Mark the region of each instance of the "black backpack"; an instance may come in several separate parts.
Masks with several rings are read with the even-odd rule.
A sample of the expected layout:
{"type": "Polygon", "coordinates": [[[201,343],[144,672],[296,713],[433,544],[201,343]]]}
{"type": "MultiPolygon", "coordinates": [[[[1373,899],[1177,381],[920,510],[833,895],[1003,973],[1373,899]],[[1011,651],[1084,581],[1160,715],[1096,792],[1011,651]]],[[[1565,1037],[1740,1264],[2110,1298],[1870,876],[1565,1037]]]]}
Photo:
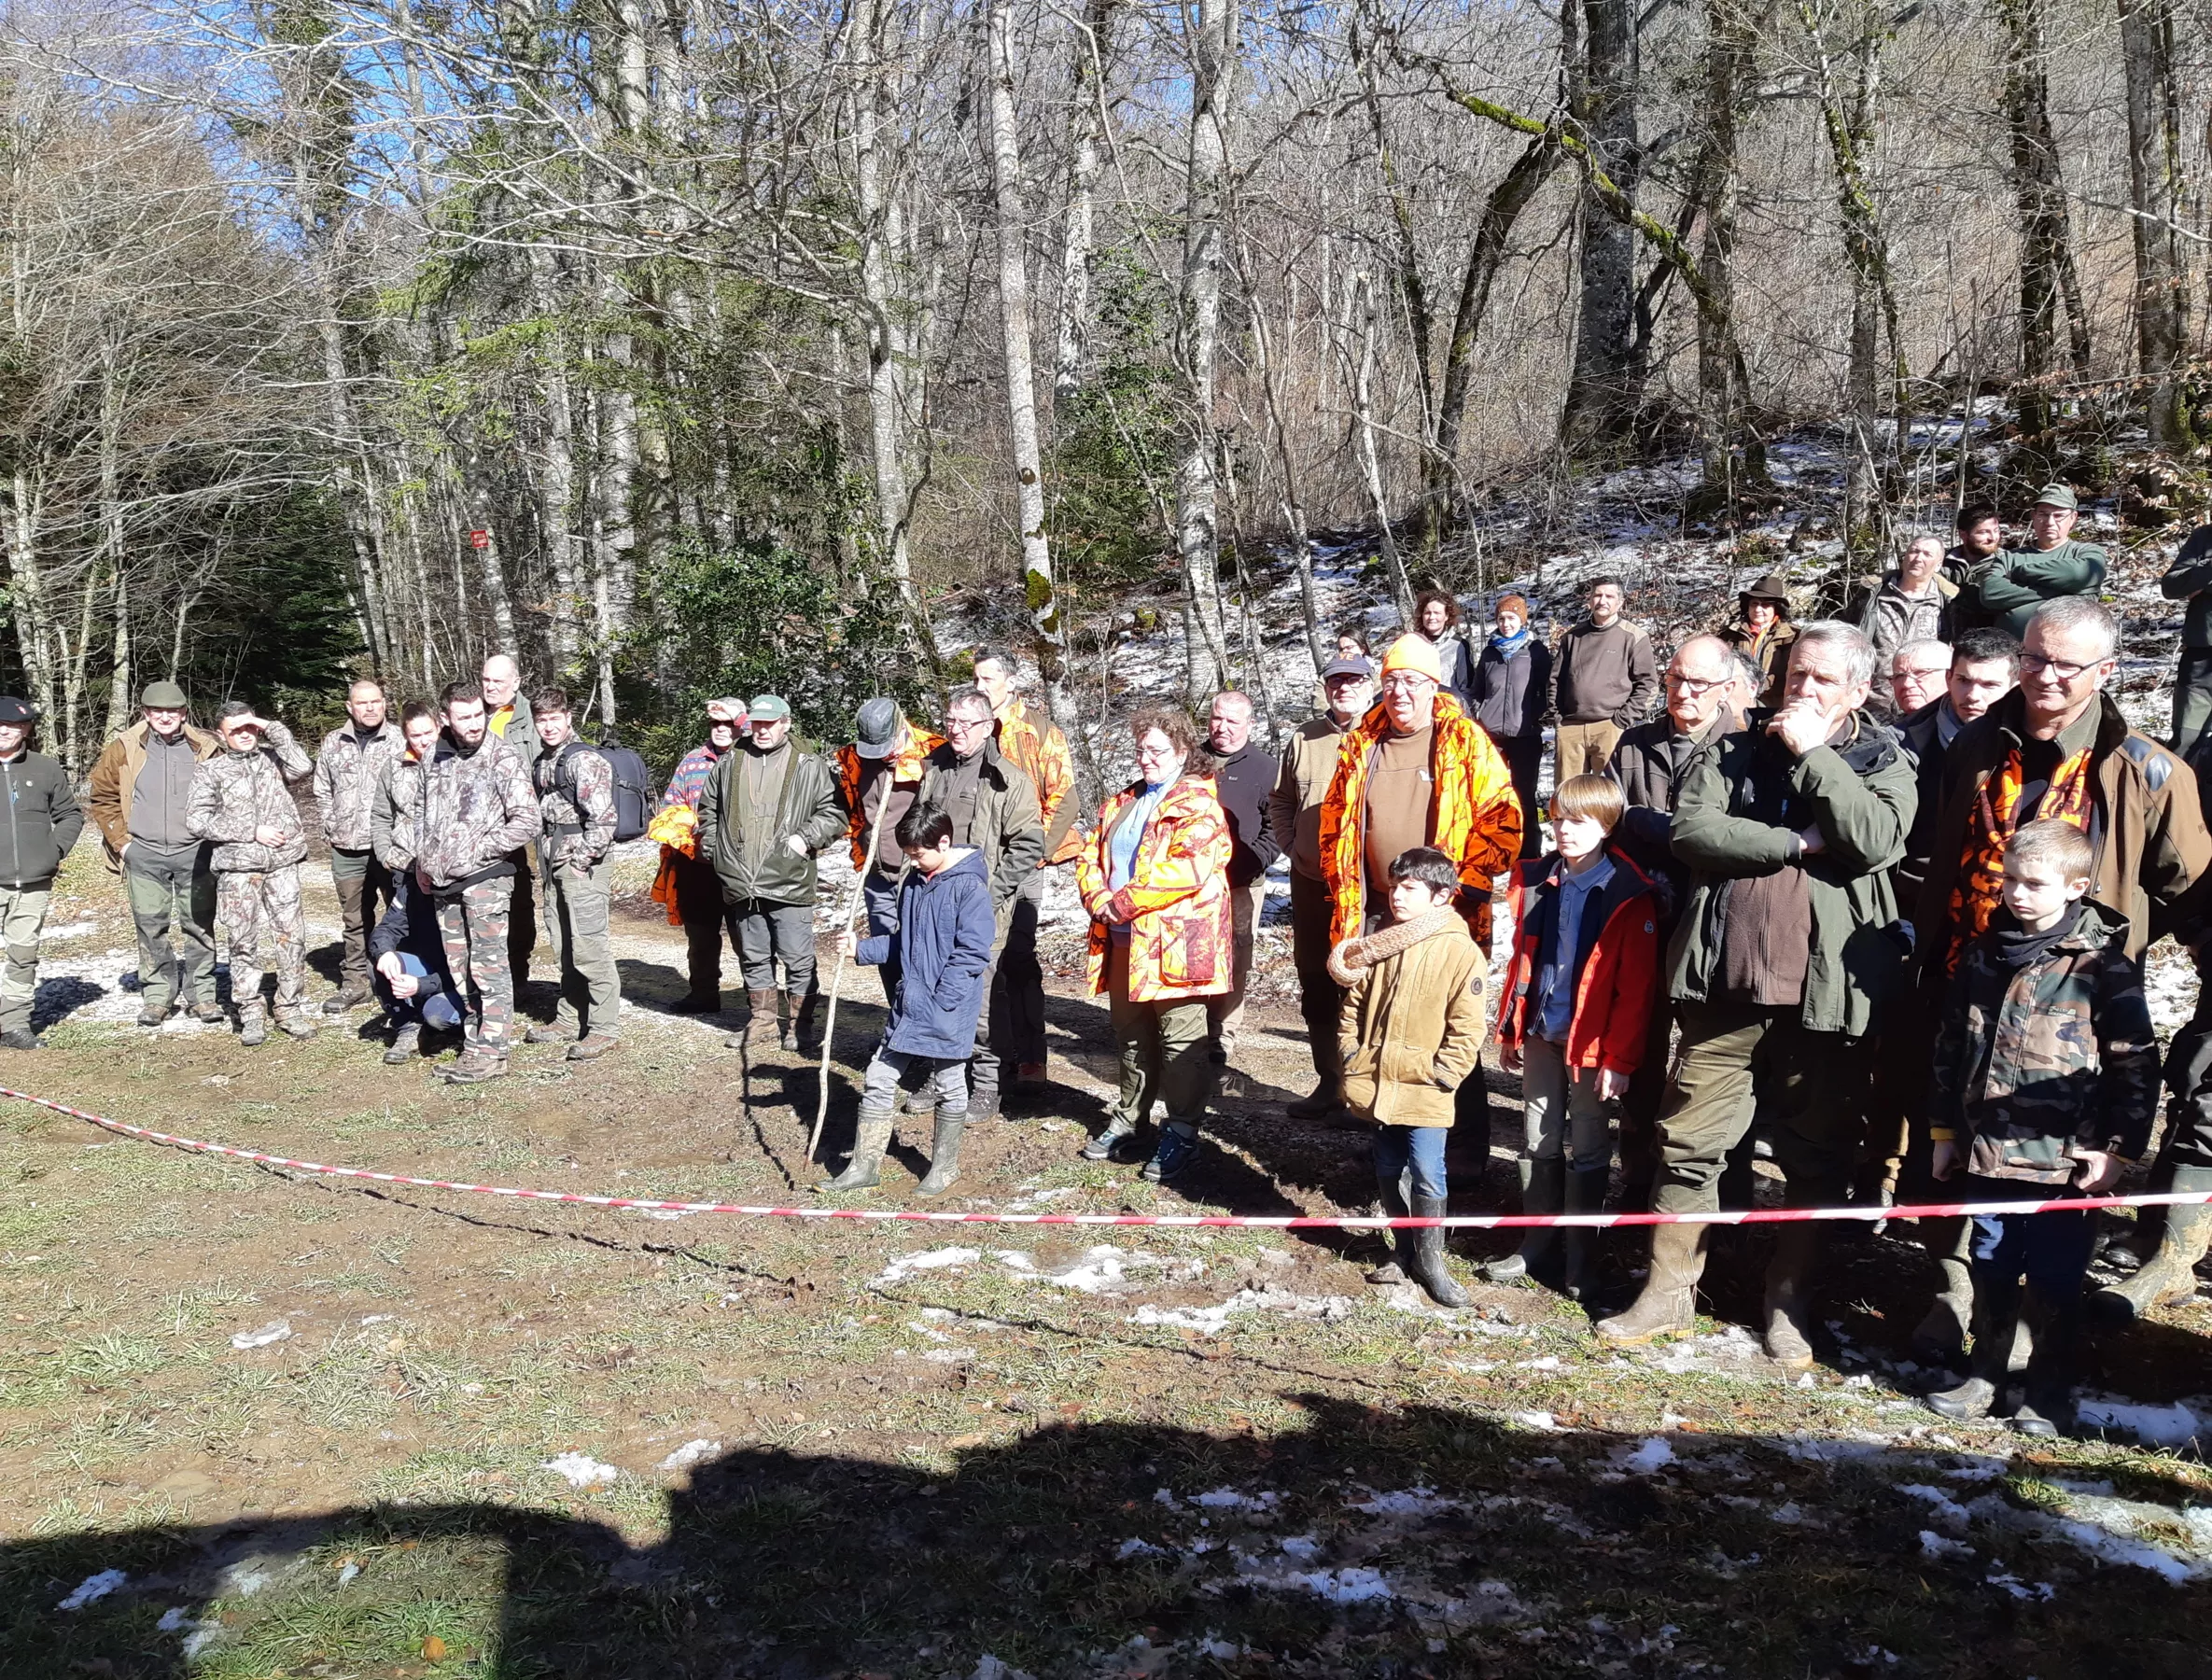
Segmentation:
{"type": "Polygon", "coordinates": [[[555,786],[575,803],[573,772],[566,768],[575,751],[593,751],[608,761],[612,771],[615,820],[613,839],[617,842],[634,841],[645,835],[653,802],[647,768],[639,753],[610,739],[596,745],[575,741],[565,743],[555,759],[553,770],[555,786]]]}

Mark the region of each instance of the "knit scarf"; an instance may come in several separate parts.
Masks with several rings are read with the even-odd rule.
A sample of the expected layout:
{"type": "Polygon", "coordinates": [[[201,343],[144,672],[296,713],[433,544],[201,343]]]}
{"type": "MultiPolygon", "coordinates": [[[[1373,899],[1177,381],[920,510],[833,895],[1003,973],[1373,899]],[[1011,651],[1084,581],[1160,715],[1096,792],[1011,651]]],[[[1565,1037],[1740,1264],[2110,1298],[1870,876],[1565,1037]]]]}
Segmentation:
{"type": "Polygon", "coordinates": [[[1326,966],[1338,984],[1348,987],[1355,984],[1363,971],[1401,953],[1429,938],[1447,931],[1454,922],[1463,920],[1449,903],[1408,921],[1391,924],[1370,934],[1343,941],[1331,953],[1326,966]]]}
{"type": "Polygon", "coordinates": [[[1510,662],[1528,645],[1533,633],[1529,626],[1525,626],[1511,637],[1493,633],[1490,639],[1491,648],[1503,659],[1510,662]]]}

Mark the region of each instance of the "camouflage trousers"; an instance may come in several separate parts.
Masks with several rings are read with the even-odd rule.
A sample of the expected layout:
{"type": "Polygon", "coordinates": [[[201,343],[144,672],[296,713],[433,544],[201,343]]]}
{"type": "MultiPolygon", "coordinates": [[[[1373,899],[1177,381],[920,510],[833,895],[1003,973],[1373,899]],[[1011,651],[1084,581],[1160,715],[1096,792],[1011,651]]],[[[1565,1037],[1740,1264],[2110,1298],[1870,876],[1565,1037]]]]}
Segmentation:
{"type": "Polygon", "coordinates": [[[451,897],[440,897],[437,903],[448,969],[467,1002],[464,1028],[465,1043],[504,1056],[510,1045],[514,999],[509,939],[514,876],[497,876],[468,886],[451,897]]]}
{"type": "Polygon", "coordinates": [[[50,899],[50,888],[0,888],[0,938],[5,940],[6,963],[0,973],[0,1031],[30,1030],[36,984],[36,972],[42,930],[50,899]]]}
{"type": "Polygon", "coordinates": [[[293,864],[267,872],[226,871],[217,873],[217,924],[228,939],[232,1000],[244,1020],[262,1010],[261,986],[267,964],[273,963],[276,977],[274,1014],[281,1020],[300,1012],[305,998],[305,933],[300,865],[293,864]]]}

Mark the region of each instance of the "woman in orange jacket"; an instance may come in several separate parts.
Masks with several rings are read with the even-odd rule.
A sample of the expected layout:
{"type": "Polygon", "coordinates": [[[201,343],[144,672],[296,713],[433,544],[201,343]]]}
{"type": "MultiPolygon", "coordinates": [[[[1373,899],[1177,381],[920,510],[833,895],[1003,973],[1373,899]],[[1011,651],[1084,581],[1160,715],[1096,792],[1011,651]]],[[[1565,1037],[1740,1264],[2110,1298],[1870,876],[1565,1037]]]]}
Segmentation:
{"type": "Polygon", "coordinates": [[[1177,709],[1152,706],[1132,718],[1139,778],[1108,798],[1078,860],[1077,885],[1090,925],[1089,974],[1092,993],[1105,993],[1121,1057],[1120,1091],[1108,1127],[1082,1152],[1085,1159],[1134,1158],[1121,1153],[1144,1125],[1155,1098],[1165,1106],[1166,1121],[1141,1175],[1152,1183],[1169,1183],[1192,1165],[1211,1082],[1206,999],[1231,990],[1234,935],[1227,872],[1233,842],[1211,777],[1189,767],[1198,741],[1190,717],[1177,709]]]}
{"type": "MultiPolygon", "coordinates": [[[[1659,987],[1659,889],[1651,877],[1609,843],[1627,808],[1620,788],[1605,776],[1571,777],[1553,792],[1550,810],[1559,850],[1517,869],[1510,897],[1515,939],[1503,987],[1497,1033],[1502,1067],[1523,1075],[1524,1142],[1520,1159],[1522,1211],[1528,1214],[1602,1211],[1611,1163],[1610,1111],[1644,1057],[1650,1014],[1659,987]]],[[[1485,1267],[1491,1281],[1510,1281],[1546,1270],[1558,1249],[1556,1226],[1531,1229],[1519,1252],[1485,1267]]],[[[1589,1253],[1588,1232],[1570,1229],[1565,1246],[1565,1287],[1578,1294],[1589,1253]]]]}

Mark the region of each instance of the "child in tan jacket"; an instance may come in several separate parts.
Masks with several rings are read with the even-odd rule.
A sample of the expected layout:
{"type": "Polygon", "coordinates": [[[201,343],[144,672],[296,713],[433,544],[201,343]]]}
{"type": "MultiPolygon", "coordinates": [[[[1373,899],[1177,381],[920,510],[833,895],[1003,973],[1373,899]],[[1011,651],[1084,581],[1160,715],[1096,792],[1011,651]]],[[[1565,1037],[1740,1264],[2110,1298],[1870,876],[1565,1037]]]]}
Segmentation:
{"type": "MultiPolygon", "coordinates": [[[[1330,955],[1330,973],[1348,989],[1339,1029],[1348,1107],[1377,1126],[1374,1157],[1382,1205],[1391,1217],[1441,1218],[1448,1207],[1445,1153],[1458,1087],[1476,1065],[1485,1029],[1486,959],[1453,903],[1461,885],[1452,861],[1435,847],[1419,847],[1402,852],[1390,865],[1392,923],[1374,933],[1344,942],[1330,955]]],[[[1463,1307],[1469,1297],[1446,1269],[1443,1228],[1428,1226],[1400,1231],[1396,1261],[1370,1275],[1376,1282],[1417,1281],[1437,1303],[1463,1307]]]]}

